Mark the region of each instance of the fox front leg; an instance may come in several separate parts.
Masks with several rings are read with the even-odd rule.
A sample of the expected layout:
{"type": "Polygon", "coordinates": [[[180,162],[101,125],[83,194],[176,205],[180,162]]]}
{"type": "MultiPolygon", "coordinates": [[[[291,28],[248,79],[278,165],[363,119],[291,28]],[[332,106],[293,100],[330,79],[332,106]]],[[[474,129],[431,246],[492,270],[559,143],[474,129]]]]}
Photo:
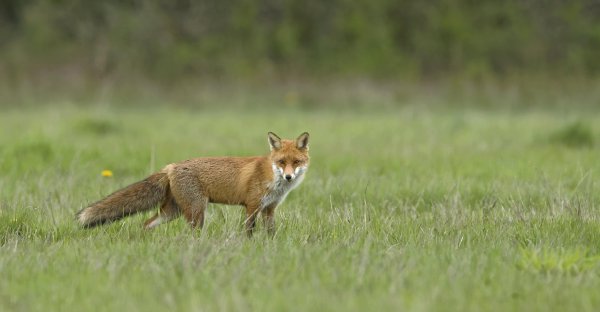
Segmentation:
{"type": "Polygon", "coordinates": [[[264,224],[267,230],[268,236],[273,237],[275,233],[275,228],[276,230],[275,223],[274,213],[276,206],[277,205],[271,205],[266,207],[265,207],[262,212],[263,220],[264,220],[264,224]]]}
{"type": "Polygon", "coordinates": [[[256,218],[259,211],[258,206],[254,205],[246,205],[246,213],[245,228],[248,238],[251,238],[256,224],[256,218]]]}

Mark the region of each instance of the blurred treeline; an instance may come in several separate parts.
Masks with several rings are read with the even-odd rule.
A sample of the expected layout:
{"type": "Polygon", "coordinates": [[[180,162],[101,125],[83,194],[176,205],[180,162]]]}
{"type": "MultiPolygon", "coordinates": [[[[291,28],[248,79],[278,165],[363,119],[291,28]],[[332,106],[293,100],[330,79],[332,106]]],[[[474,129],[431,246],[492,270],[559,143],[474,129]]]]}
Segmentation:
{"type": "Polygon", "coordinates": [[[600,72],[600,2],[595,0],[480,0],[441,0],[421,1],[375,0],[205,0],[201,1],[183,0],[0,0],[0,71],[10,79],[38,77],[44,73],[82,72],[95,76],[139,74],[156,79],[172,79],[191,75],[209,77],[231,76],[244,77],[285,73],[298,76],[327,75],[383,77],[424,77],[457,74],[475,77],[482,75],[502,75],[525,72],[544,73],[572,73],[594,75],[600,72]]]}

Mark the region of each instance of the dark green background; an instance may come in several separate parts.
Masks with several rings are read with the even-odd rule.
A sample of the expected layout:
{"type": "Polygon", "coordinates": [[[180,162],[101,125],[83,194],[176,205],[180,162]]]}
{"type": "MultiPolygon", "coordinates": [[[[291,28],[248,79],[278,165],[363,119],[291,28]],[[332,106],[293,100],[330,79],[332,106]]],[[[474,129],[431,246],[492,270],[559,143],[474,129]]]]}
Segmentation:
{"type": "Polygon", "coordinates": [[[364,76],[378,78],[421,78],[460,74],[468,77],[495,76],[526,72],[545,73],[575,73],[589,76],[600,71],[600,1],[583,1],[514,0],[504,1],[440,0],[435,1],[345,0],[222,1],[218,0],[199,1],[115,0],[91,1],[75,0],[4,0],[0,3],[0,67],[6,79],[25,78],[47,70],[79,71],[94,76],[139,74],[156,80],[169,80],[186,76],[251,78],[275,75],[311,77],[316,76],[364,76]]]}

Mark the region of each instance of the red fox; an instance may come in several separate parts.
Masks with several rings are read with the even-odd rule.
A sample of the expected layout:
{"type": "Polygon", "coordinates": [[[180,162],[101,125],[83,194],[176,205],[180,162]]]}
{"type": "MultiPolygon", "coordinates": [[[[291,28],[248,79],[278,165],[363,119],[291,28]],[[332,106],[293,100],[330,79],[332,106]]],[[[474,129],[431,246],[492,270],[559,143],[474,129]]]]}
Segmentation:
{"type": "Polygon", "coordinates": [[[309,134],[305,131],[295,140],[283,140],[270,131],[267,136],[271,151],[267,156],[247,157],[213,157],[197,158],[167,165],[164,169],[142,180],[117,191],[77,213],[77,218],[82,227],[92,227],[117,220],[132,214],[150,209],[161,203],[158,213],[144,223],[144,227],[149,229],[174,219],[182,214],[193,228],[202,228],[204,221],[204,212],[208,203],[216,203],[245,206],[247,217],[245,221],[246,233],[251,236],[255,226],[257,214],[262,213],[269,234],[273,235],[275,230],[274,212],[276,207],[283,202],[289,192],[300,184],[303,180],[309,164],[308,146],[309,134]]]}

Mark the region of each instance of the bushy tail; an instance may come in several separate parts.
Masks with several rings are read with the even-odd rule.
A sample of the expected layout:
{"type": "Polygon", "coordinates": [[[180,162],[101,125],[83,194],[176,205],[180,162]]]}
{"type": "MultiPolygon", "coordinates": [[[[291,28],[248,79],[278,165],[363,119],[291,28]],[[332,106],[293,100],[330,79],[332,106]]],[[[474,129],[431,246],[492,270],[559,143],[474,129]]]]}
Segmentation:
{"type": "Polygon", "coordinates": [[[137,182],[115,192],[103,199],[78,212],[76,216],[81,225],[85,227],[92,227],[117,220],[132,214],[153,208],[164,199],[169,185],[168,178],[166,173],[156,173],[141,181],[137,182]]]}

